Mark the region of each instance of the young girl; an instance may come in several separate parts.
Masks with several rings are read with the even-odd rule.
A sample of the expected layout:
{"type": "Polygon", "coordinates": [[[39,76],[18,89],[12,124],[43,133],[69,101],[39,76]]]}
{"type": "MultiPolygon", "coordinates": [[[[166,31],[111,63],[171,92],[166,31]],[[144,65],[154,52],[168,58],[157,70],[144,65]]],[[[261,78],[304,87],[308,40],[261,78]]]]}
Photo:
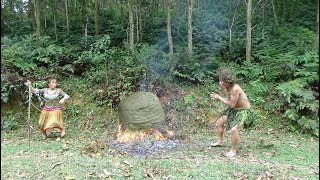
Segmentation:
{"type": "MultiPolygon", "coordinates": [[[[43,94],[43,96],[45,100],[45,105],[40,115],[39,122],[39,127],[44,136],[44,139],[46,139],[47,135],[46,131],[49,129],[58,128],[62,131],[60,137],[64,137],[65,133],[65,129],[63,125],[63,121],[61,104],[63,104],[65,100],[69,98],[69,96],[65,92],[58,88],[56,88],[57,82],[56,78],[51,78],[47,80],[47,84],[48,88],[40,89],[36,89],[31,86],[31,91],[36,94],[43,94]]],[[[26,84],[27,86],[32,84],[31,83],[28,79],[26,84]]]]}

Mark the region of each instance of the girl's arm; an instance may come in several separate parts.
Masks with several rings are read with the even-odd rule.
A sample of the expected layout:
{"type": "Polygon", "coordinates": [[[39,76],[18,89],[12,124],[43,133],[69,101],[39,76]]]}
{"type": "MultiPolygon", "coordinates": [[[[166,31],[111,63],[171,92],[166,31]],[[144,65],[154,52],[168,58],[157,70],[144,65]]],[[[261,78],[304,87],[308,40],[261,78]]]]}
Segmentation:
{"type": "Polygon", "coordinates": [[[59,90],[60,95],[61,95],[64,97],[58,102],[62,104],[62,102],[63,104],[65,100],[70,98],[70,96],[60,89],[59,90]]]}
{"type": "Polygon", "coordinates": [[[37,94],[41,94],[39,93],[43,94],[45,92],[45,88],[43,89],[39,89],[32,87],[32,85],[31,81],[27,80],[28,81],[24,84],[28,86],[30,85],[31,87],[31,92],[37,94]]]}

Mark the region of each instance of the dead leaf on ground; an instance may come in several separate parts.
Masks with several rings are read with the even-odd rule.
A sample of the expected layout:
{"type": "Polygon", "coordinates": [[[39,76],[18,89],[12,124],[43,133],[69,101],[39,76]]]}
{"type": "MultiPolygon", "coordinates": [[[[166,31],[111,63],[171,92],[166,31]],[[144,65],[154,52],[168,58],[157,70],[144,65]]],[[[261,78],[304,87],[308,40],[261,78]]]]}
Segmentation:
{"type": "Polygon", "coordinates": [[[300,178],[289,176],[289,180],[303,180],[300,178]]]}
{"type": "Polygon", "coordinates": [[[273,132],[274,129],[271,128],[270,130],[269,128],[267,134],[271,135],[269,134],[275,134],[274,130],[273,132]]]}
{"type": "Polygon", "coordinates": [[[93,172],[91,172],[87,174],[86,175],[87,178],[93,177],[96,177],[95,173],[93,172]]]}
{"type": "Polygon", "coordinates": [[[101,159],[102,158],[102,154],[100,153],[95,153],[91,154],[92,157],[97,159],[101,159]]]}
{"type": "Polygon", "coordinates": [[[67,180],[75,180],[76,178],[72,176],[65,176],[64,179],[67,180]]]}
{"type": "Polygon", "coordinates": [[[23,172],[21,174],[20,170],[17,170],[17,176],[20,177],[26,177],[27,175],[27,174],[23,172]]]}
{"type": "Polygon", "coordinates": [[[239,173],[235,173],[234,176],[235,176],[239,179],[237,180],[247,180],[248,178],[247,179],[248,176],[240,172],[239,173]]]}
{"type": "Polygon", "coordinates": [[[303,157],[298,157],[300,156],[296,157],[300,160],[302,160],[302,161],[306,159],[303,157]]]}
{"type": "Polygon", "coordinates": [[[288,142],[290,146],[295,147],[299,147],[301,144],[300,143],[292,142],[288,142]]]}
{"type": "Polygon", "coordinates": [[[96,175],[99,177],[97,178],[104,179],[107,177],[106,175],[101,173],[102,174],[96,175]]]}
{"type": "Polygon", "coordinates": [[[64,162],[58,162],[54,164],[52,164],[48,167],[51,169],[52,169],[59,165],[60,165],[64,162]]]}
{"type": "Polygon", "coordinates": [[[103,169],[103,173],[108,177],[111,178],[109,177],[116,175],[114,174],[113,174],[105,169],[103,169]]]}
{"type": "Polygon", "coordinates": [[[149,177],[153,179],[151,180],[157,180],[154,176],[148,169],[144,169],[144,176],[145,178],[149,177]]]}
{"type": "Polygon", "coordinates": [[[267,176],[267,178],[269,178],[273,179],[274,177],[274,176],[271,172],[267,171],[265,171],[265,173],[267,176]]]}
{"type": "Polygon", "coordinates": [[[125,160],[121,162],[125,163],[123,164],[129,165],[129,167],[134,167],[126,160],[125,160]]]}
{"type": "Polygon", "coordinates": [[[40,174],[37,176],[37,180],[39,180],[43,179],[44,175],[45,174],[40,174]]]}
{"type": "Polygon", "coordinates": [[[319,172],[310,172],[307,174],[318,175],[319,175],[319,172]]]}

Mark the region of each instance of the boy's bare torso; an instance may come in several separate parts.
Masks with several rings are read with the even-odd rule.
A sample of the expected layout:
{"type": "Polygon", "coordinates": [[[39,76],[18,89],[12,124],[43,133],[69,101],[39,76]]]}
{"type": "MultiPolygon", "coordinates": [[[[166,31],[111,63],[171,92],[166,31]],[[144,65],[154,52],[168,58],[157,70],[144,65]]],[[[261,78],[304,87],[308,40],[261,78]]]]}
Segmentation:
{"type": "Polygon", "coordinates": [[[230,95],[233,93],[237,94],[238,92],[239,94],[238,99],[234,108],[237,109],[249,109],[251,106],[247,96],[240,86],[238,84],[234,84],[230,89],[229,92],[227,89],[225,92],[228,98],[229,99],[230,99],[230,95]]]}

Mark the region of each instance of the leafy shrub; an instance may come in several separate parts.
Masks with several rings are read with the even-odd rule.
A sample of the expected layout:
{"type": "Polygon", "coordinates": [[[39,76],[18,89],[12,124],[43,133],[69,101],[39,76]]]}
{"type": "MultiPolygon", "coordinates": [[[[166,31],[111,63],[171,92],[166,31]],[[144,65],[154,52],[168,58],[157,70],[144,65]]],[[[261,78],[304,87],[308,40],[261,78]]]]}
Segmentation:
{"type": "Polygon", "coordinates": [[[18,120],[20,116],[21,118],[21,113],[14,113],[13,110],[9,110],[7,111],[5,116],[1,118],[1,130],[12,130],[17,129],[19,124],[18,125],[18,120]]]}
{"type": "Polygon", "coordinates": [[[85,78],[89,85],[92,90],[92,98],[97,101],[98,105],[105,105],[117,107],[118,104],[122,98],[126,96],[131,92],[135,91],[138,87],[138,81],[144,73],[145,69],[141,62],[137,61],[135,54],[134,54],[128,50],[112,47],[108,47],[109,43],[109,37],[105,36],[105,38],[103,38],[91,45],[90,51],[85,52],[87,59],[85,60],[91,63],[90,68],[85,74],[85,78]]]}
{"type": "Polygon", "coordinates": [[[304,55],[298,56],[291,62],[293,66],[295,66],[294,72],[292,75],[293,79],[283,83],[279,84],[276,88],[283,97],[285,102],[281,108],[285,111],[284,116],[290,120],[293,125],[297,125],[299,127],[304,131],[310,133],[314,135],[319,136],[319,121],[318,116],[319,110],[319,93],[318,95],[319,80],[318,73],[319,75],[318,66],[319,68],[318,55],[316,52],[310,51],[312,52],[306,52],[304,55]]]}

